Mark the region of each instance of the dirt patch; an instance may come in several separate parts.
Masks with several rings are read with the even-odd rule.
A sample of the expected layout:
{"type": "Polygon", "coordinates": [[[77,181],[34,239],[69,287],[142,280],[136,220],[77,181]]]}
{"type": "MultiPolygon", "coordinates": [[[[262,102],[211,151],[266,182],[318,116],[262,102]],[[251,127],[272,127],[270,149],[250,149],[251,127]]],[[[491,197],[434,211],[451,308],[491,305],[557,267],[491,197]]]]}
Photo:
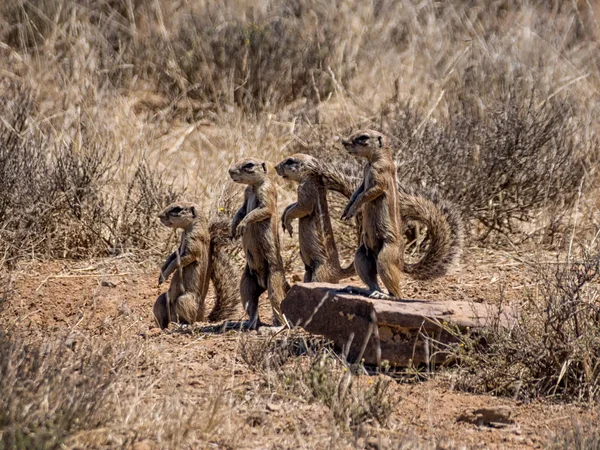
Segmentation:
{"type": "MultiPolygon", "coordinates": [[[[24,263],[13,273],[14,293],[5,306],[0,322],[11,334],[32,341],[48,340],[67,335],[70,348],[98,336],[108,343],[136,348],[138,353],[134,371],[120,389],[131,394],[115,412],[116,425],[99,439],[96,433],[82,434],[71,444],[110,445],[134,445],[138,448],[153,448],[183,445],[199,448],[272,448],[323,447],[335,442],[334,448],[395,448],[400,444],[426,448],[543,448],[550,434],[575,418],[589,418],[591,414],[582,408],[536,402],[527,404],[481,395],[471,395],[452,391],[452,375],[437,375],[426,381],[415,383],[393,382],[389,393],[397,403],[386,428],[368,423],[353,433],[337,428],[326,405],[272,389],[244,363],[240,355],[240,340],[262,338],[254,332],[198,333],[198,326],[159,332],[153,320],[152,305],[159,292],[156,286],[156,267],[152,264],[140,265],[124,259],[105,259],[83,262],[24,263]],[[503,427],[479,426],[457,419],[468,410],[500,407],[508,409],[514,422],[503,427]],[[176,438],[162,418],[159,428],[153,415],[171,410],[174,430],[184,423],[192,430],[176,438]]],[[[462,270],[442,280],[428,283],[405,282],[404,291],[409,298],[466,300],[493,304],[501,298],[516,301],[530,284],[525,265],[502,254],[477,250],[468,253],[462,270]]],[[[261,316],[271,319],[268,302],[261,300],[261,316]]]]}

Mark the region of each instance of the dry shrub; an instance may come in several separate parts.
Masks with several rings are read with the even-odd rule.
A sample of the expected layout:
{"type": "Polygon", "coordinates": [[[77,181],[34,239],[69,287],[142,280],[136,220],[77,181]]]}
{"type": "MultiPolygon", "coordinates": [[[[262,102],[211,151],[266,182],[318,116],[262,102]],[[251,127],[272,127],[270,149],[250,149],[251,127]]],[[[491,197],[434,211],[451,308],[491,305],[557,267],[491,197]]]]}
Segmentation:
{"type": "Polygon", "coordinates": [[[568,260],[559,259],[553,264],[539,266],[539,282],[536,295],[532,294],[518,312],[514,323],[507,328],[497,325],[477,336],[458,336],[460,343],[454,349],[453,354],[458,358],[457,385],[460,389],[477,392],[485,392],[525,399],[540,397],[552,398],[564,401],[596,401],[600,396],[600,332],[598,325],[600,318],[600,309],[598,283],[600,279],[600,250],[597,246],[592,249],[583,247],[576,258],[573,254],[568,260]]]}
{"type": "Polygon", "coordinates": [[[216,104],[236,104],[249,111],[271,109],[304,97],[317,100],[333,92],[333,84],[328,68],[334,67],[343,81],[353,72],[348,62],[353,55],[341,52],[338,40],[340,21],[337,2],[284,1],[258,6],[240,6],[236,8],[221,2],[205,2],[201,7],[184,12],[179,23],[170,23],[171,35],[167,36],[158,29],[137,44],[141,65],[150,64],[149,71],[155,71],[162,89],[173,96],[184,95],[216,104]],[[157,46],[164,51],[156,52],[157,46]]]}
{"type": "Polygon", "coordinates": [[[35,114],[36,104],[34,94],[17,84],[8,83],[0,88],[10,100],[0,108],[0,191],[0,240],[5,262],[10,262],[24,256],[72,257],[79,258],[87,256],[117,254],[134,248],[149,249],[160,228],[156,216],[158,211],[178,195],[177,191],[143,160],[133,161],[133,172],[127,170],[122,152],[113,149],[107,142],[107,138],[85,128],[85,120],[73,138],[53,137],[48,131],[34,126],[28,118],[35,114]],[[124,186],[116,181],[123,172],[124,186]]]}
{"type": "Polygon", "coordinates": [[[353,11],[343,2],[281,1],[254,6],[233,2],[205,1],[195,5],[164,1],[151,2],[129,1],[68,0],[60,4],[50,1],[31,2],[20,0],[9,0],[0,10],[6,24],[4,38],[8,44],[27,52],[48,44],[68,51],[80,38],[99,52],[93,57],[101,74],[96,82],[101,83],[103,78],[118,86],[128,86],[139,78],[156,81],[157,89],[175,100],[187,97],[216,105],[236,104],[250,111],[277,107],[300,98],[320,99],[333,92],[333,81],[329,71],[334,68],[339,83],[347,80],[353,73],[352,61],[359,46],[348,39],[341,42],[340,37],[345,28],[345,16],[353,11]]]}
{"type": "Polygon", "coordinates": [[[127,51],[132,48],[136,30],[134,16],[146,2],[139,0],[69,0],[58,2],[51,0],[4,0],[0,6],[0,38],[11,48],[18,50],[20,54],[39,57],[39,51],[47,53],[42,59],[41,70],[48,68],[42,64],[58,62],[56,69],[61,71],[62,81],[70,81],[67,85],[67,90],[76,89],[93,90],[109,82],[116,87],[126,85],[133,74],[124,58],[127,51]],[[87,84],[90,80],[94,84],[87,84]]]}
{"type": "Polygon", "coordinates": [[[287,338],[280,343],[276,340],[266,339],[259,339],[253,340],[245,338],[240,343],[240,355],[243,361],[248,365],[250,369],[256,372],[273,368],[278,369],[287,362],[292,355],[288,343],[287,338]]]}
{"type": "Polygon", "coordinates": [[[326,405],[339,425],[355,430],[362,424],[377,424],[385,427],[395,405],[389,391],[393,382],[390,378],[382,376],[372,377],[367,380],[351,373],[344,363],[330,350],[312,356],[307,366],[298,361],[286,370],[275,374],[281,387],[311,401],[318,401],[326,405]]]}
{"type": "Polygon", "coordinates": [[[265,381],[265,385],[276,392],[286,391],[309,402],[320,402],[328,407],[334,419],[340,426],[355,430],[362,424],[378,424],[385,427],[395,405],[395,401],[391,398],[390,389],[393,382],[391,378],[385,376],[369,377],[359,376],[365,370],[360,366],[350,366],[334,352],[332,344],[315,338],[307,341],[305,337],[291,334],[282,338],[254,339],[248,338],[243,342],[241,356],[251,369],[260,373],[265,381]]]}
{"type": "Polygon", "coordinates": [[[120,253],[133,249],[143,250],[152,248],[155,244],[161,226],[157,219],[158,214],[162,209],[182,195],[182,191],[175,187],[171,181],[167,181],[163,173],[151,168],[148,162],[143,159],[134,163],[135,171],[127,183],[124,198],[111,199],[110,208],[107,212],[107,220],[103,225],[109,229],[110,252],[120,253]]]}
{"type": "MultiPolygon", "coordinates": [[[[476,220],[479,239],[524,232],[515,242],[535,235],[535,231],[555,231],[563,214],[573,202],[581,180],[592,183],[594,174],[587,172],[597,160],[596,123],[597,107],[588,97],[598,82],[598,26],[592,5],[563,2],[495,2],[492,6],[482,1],[420,2],[381,0],[371,4],[353,0],[255,2],[207,0],[203,2],[67,0],[63,2],[8,0],[0,5],[0,39],[8,45],[1,49],[4,69],[43,92],[44,120],[78,108],[112,115],[111,103],[119,97],[152,98],[169,110],[184,104],[196,111],[186,119],[209,117],[222,128],[237,127],[226,141],[228,146],[261,148],[266,140],[271,148],[310,151],[347,126],[360,124],[380,128],[392,136],[397,153],[402,181],[425,191],[434,190],[458,204],[466,218],[476,220]],[[290,144],[287,122],[308,146],[290,144]],[[248,118],[254,126],[239,128],[238,113],[248,118]],[[43,76],[45,69],[62,73],[55,81],[43,76]],[[275,114],[263,123],[264,115],[246,114],[266,110],[275,114]],[[532,219],[540,219],[543,211],[547,216],[532,229],[532,219]],[[396,80],[393,101],[386,101],[396,80]]],[[[163,113],[146,118],[168,130],[170,125],[157,120],[158,116],[176,121],[177,114],[163,113]]],[[[327,145],[316,152],[320,155],[331,149],[327,145]]],[[[344,237],[349,229],[336,225],[344,237]]],[[[58,126],[58,133],[75,134],[58,126]]]]}
{"type": "Polygon", "coordinates": [[[310,351],[323,347],[327,345],[322,339],[298,332],[299,331],[295,330],[289,332],[278,338],[263,338],[253,339],[246,336],[241,342],[240,355],[245,363],[255,372],[269,371],[273,370],[277,371],[293,357],[303,355],[310,351]]]}
{"type": "Polygon", "coordinates": [[[0,449],[116,448],[129,448],[137,442],[152,440],[159,442],[162,448],[180,448],[197,434],[208,435],[220,426],[224,394],[221,389],[208,398],[206,407],[211,413],[206,417],[198,413],[198,408],[188,412],[189,399],[174,387],[166,386],[167,392],[155,389],[156,378],[139,377],[140,371],[153,371],[157,369],[144,347],[135,342],[124,340],[109,343],[103,338],[99,339],[77,332],[48,340],[46,336],[16,337],[0,329],[0,351],[2,355],[0,362],[0,449]],[[152,397],[152,407],[139,407],[152,397]]]}
{"type": "Polygon", "coordinates": [[[522,225],[538,217],[541,211],[545,211],[552,217],[548,228],[553,231],[565,212],[574,204],[584,179],[588,188],[592,179],[588,176],[598,159],[598,145],[594,136],[587,140],[573,110],[565,102],[549,101],[539,105],[535,93],[517,93],[513,87],[502,100],[494,101],[485,114],[473,115],[463,103],[458,103],[448,119],[435,121],[429,120],[409,105],[395,105],[383,119],[384,127],[391,136],[397,159],[400,183],[436,191],[460,207],[463,217],[476,220],[482,232],[477,236],[484,241],[494,232],[515,236],[524,231],[522,225]]]}
{"type": "Polygon", "coordinates": [[[352,83],[363,87],[365,96],[350,90],[342,92],[345,101],[357,104],[344,124],[335,117],[315,127],[319,120],[309,114],[300,115],[296,127],[303,143],[293,145],[292,151],[303,151],[330,160],[356,174],[346,155],[328,141],[333,134],[348,133],[348,126],[380,129],[391,137],[399,166],[399,179],[407,187],[428,194],[433,190],[459,206],[465,219],[472,219],[477,238],[484,241],[506,236],[514,243],[558,230],[561,219],[577,197],[580,185],[585,194],[597,179],[596,165],[598,161],[597,106],[590,103],[587,92],[596,90],[598,59],[596,49],[599,29],[593,6],[561,2],[498,2],[464,1],[411,3],[384,1],[374,3],[375,20],[369,25],[380,32],[364,42],[359,65],[362,76],[357,75],[352,83]],[[393,93],[379,89],[382,77],[395,85],[393,93]],[[381,76],[373,76],[374,67],[380,66],[381,76]]]}
{"type": "Polygon", "coordinates": [[[583,422],[572,420],[570,429],[566,430],[561,430],[552,437],[547,444],[547,448],[554,450],[598,450],[600,447],[600,428],[597,421],[583,422]]]}
{"type": "Polygon", "coordinates": [[[52,341],[39,344],[26,343],[0,331],[0,405],[0,448],[23,449],[48,449],[61,448],[70,437],[80,432],[99,428],[111,420],[106,408],[111,388],[118,378],[120,369],[128,361],[125,356],[116,357],[117,353],[105,346],[95,347],[88,343],[73,351],[69,348],[66,340],[52,341]]]}
{"type": "MultiPolygon", "coordinates": [[[[593,134],[585,133],[585,127],[578,121],[576,111],[564,101],[554,100],[538,103],[536,92],[517,93],[513,85],[502,98],[491,100],[486,112],[473,114],[465,103],[457,102],[448,118],[431,119],[409,102],[390,102],[383,107],[378,122],[364,125],[381,130],[390,137],[392,150],[397,162],[399,183],[407,190],[431,198],[439,197],[448,200],[458,207],[464,219],[471,222],[477,238],[482,242],[501,234],[516,243],[532,237],[543,231],[553,234],[580,194],[593,186],[596,165],[600,155],[597,138],[593,134]],[[541,213],[550,218],[546,223],[538,221],[541,213]],[[533,232],[525,227],[532,223],[537,225],[533,232]]],[[[302,139],[312,144],[304,150],[295,145],[294,150],[307,152],[332,165],[357,186],[362,178],[363,161],[348,158],[341,149],[324,139],[316,136],[317,132],[309,127],[302,139]]]]}

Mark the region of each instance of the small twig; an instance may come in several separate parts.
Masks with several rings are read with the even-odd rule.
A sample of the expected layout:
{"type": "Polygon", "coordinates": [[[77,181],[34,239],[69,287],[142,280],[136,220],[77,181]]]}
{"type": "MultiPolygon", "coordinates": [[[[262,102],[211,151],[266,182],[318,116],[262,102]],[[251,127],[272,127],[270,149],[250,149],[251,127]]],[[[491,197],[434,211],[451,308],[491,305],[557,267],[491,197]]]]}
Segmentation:
{"type": "MultiPolygon", "coordinates": [[[[81,278],[102,277],[108,275],[104,273],[95,273],[93,274],[80,274],[72,275],[74,274],[65,275],[61,274],[57,275],[48,275],[36,289],[35,292],[38,292],[45,283],[51,279],[68,278],[81,278]]],[[[110,277],[114,277],[130,275],[133,273],[131,272],[124,272],[126,273],[113,274],[109,274],[110,277]]]]}
{"type": "Polygon", "coordinates": [[[562,91],[571,85],[575,83],[588,77],[589,77],[589,73],[580,76],[566,83],[560,87],[551,94],[544,100],[538,104],[535,108],[537,110],[544,105],[555,96],[562,91]]]}
{"type": "Polygon", "coordinates": [[[445,93],[445,90],[442,90],[435,103],[429,111],[427,115],[426,115],[418,126],[414,131],[412,134],[412,138],[416,135],[429,119],[439,104],[443,97],[445,93]]]}
{"type": "Polygon", "coordinates": [[[585,177],[582,177],[579,187],[578,192],[578,196],[574,207],[573,214],[573,231],[572,231],[567,254],[567,263],[570,263],[572,248],[574,237],[576,232],[577,220],[577,215],[580,201],[582,193],[582,188],[585,177]]]}

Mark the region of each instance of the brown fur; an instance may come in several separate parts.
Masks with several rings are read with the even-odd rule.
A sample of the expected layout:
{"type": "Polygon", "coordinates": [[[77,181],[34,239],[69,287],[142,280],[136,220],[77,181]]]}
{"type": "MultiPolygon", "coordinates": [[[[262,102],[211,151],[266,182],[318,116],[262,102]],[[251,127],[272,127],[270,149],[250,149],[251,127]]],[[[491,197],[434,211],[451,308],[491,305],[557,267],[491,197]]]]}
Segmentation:
{"type": "Polygon", "coordinates": [[[404,272],[418,279],[431,279],[445,274],[460,256],[463,236],[462,222],[456,213],[442,201],[437,202],[411,194],[397,185],[396,167],[386,137],[379,133],[368,129],[356,133],[342,142],[348,153],[367,159],[363,175],[363,181],[351,198],[341,218],[349,219],[362,210],[363,216],[363,241],[355,256],[355,265],[360,278],[374,291],[381,291],[377,281],[378,273],[392,295],[400,297],[400,274],[404,272]],[[429,249],[421,260],[414,264],[404,264],[404,253],[403,220],[418,220],[427,226],[431,240],[429,249]]]}
{"type": "MultiPolygon", "coordinates": [[[[457,208],[434,193],[429,193],[426,197],[398,185],[398,198],[402,222],[415,221],[427,228],[427,235],[430,239],[430,245],[424,256],[415,264],[404,264],[404,271],[412,277],[421,280],[428,280],[443,276],[456,266],[461,256],[464,240],[464,225],[457,208]]],[[[337,170],[332,162],[318,163],[319,173],[327,190],[331,190],[350,198],[358,185],[362,182],[360,174],[356,174],[351,170],[343,172],[337,170]]],[[[361,220],[358,230],[361,235],[362,224],[362,215],[360,210],[356,218],[361,220]]],[[[411,230],[414,235],[414,230],[404,229],[405,235],[411,230]]]]}
{"type": "Polygon", "coordinates": [[[429,199],[413,193],[398,186],[401,217],[403,221],[416,221],[426,226],[429,239],[429,247],[423,256],[418,262],[411,264],[404,264],[404,271],[414,279],[423,280],[428,280],[444,276],[457,265],[461,257],[464,241],[464,226],[460,215],[456,207],[434,194],[429,199]]]}
{"type": "Polygon", "coordinates": [[[342,142],[346,150],[353,155],[366,158],[368,163],[364,166],[363,182],[352,196],[342,215],[342,219],[347,220],[353,217],[362,209],[363,217],[363,242],[357,251],[355,257],[355,266],[358,274],[372,291],[381,291],[377,279],[378,273],[392,296],[400,297],[400,281],[404,260],[404,242],[398,197],[396,177],[396,168],[387,141],[380,133],[369,131],[361,131],[342,142]]]}
{"type": "Polygon", "coordinates": [[[261,294],[266,290],[273,310],[275,324],[283,324],[280,305],[289,288],[285,275],[281,255],[276,217],[277,201],[277,191],[269,173],[273,169],[268,169],[265,162],[251,158],[245,158],[236,163],[228,170],[234,182],[248,185],[244,194],[244,202],[233,218],[231,230],[232,237],[242,237],[242,243],[246,259],[246,264],[240,284],[242,303],[249,316],[248,327],[253,329],[259,326],[258,301],[261,294]]]}
{"type": "Polygon", "coordinates": [[[166,207],[159,215],[161,221],[166,227],[183,229],[179,248],[168,257],[161,269],[159,285],[173,275],[168,291],[160,295],[154,305],[154,315],[161,329],[167,328],[171,321],[188,324],[204,320],[205,310],[204,303],[211,278],[215,287],[216,302],[208,318],[211,321],[219,321],[230,317],[236,311],[237,295],[225,284],[235,275],[234,270],[229,261],[221,257],[220,246],[217,239],[227,225],[222,221],[214,221],[209,225],[206,220],[200,213],[198,206],[189,202],[179,202],[166,207]]]}
{"type": "Polygon", "coordinates": [[[231,243],[230,239],[230,219],[223,217],[214,217],[209,222],[209,230],[211,241],[211,279],[215,293],[215,303],[211,312],[208,317],[208,322],[217,322],[232,318],[239,310],[239,294],[238,289],[240,276],[238,267],[233,264],[231,260],[232,256],[227,250],[231,243]]]}
{"type": "Polygon", "coordinates": [[[295,154],[285,159],[276,166],[277,173],[284,178],[298,182],[297,201],[287,207],[282,216],[282,227],[292,235],[291,221],[299,218],[299,234],[300,254],[305,266],[304,282],[326,282],[335,283],[356,273],[353,264],[345,268],[341,267],[330,218],[327,200],[327,193],[319,168],[317,160],[309,155],[301,154],[295,154]]]}

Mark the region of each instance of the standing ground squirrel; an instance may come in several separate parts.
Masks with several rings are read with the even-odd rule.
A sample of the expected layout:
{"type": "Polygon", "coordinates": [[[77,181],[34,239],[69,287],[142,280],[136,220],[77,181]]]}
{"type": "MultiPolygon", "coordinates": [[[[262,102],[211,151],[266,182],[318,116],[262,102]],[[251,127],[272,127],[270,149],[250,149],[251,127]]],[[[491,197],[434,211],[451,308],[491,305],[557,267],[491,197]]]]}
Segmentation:
{"type": "Polygon", "coordinates": [[[400,280],[402,271],[417,279],[430,279],[444,275],[453,265],[461,254],[463,236],[462,223],[456,214],[448,208],[441,208],[430,200],[412,195],[398,186],[396,168],[386,136],[371,130],[363,130],[355,133],[342,143],[348,153],[367,159],[367,163],[364,168],[362,183],[352,196],[342,216],[343,220],[348,220],[362,210],[363,220],[363,239],[355,257],[355,266],[358,274],[372,291],[381,292],[377,279],[378,274],[392,296],[400,297],[400,280]],[[404,251],[403,220],[422,220],[427,226],[431,241],[428,249],[422,259],[414,264],[404,264],[404,251]]]}
{"type": "Polygon", "coordinates": [[[298,183],[297,194],[297,201],[286,208],[282,216],[282,227],[292,235],[291,220],[299,218],[299,242],[301,258],[305,266],[304,282],[323,282],[336,283],[341,279],[354,275],[356,272],[353,264],[345,268],[341,268],[328,208],[327,193],[317,160],[313,157],[305,154],[295,154],[285,159],[276,166],[277,173],[284,178],[290,179],[298,183]]]}
{"type": "Polygon", "coordinates": [[[236,293],[231,287],[231,279],[235,277],[235,270],[227,257],[223,257],[221,250],[224,241],[223,236],[227,234],[229,226],[226,220],[217,218],[209,223],[201,214],[198,206],[189,202],[178,202],[167,207],[159,215],[161,222],[169,228],[179,228],[183,230],[179,248],[167,258],[161,269],[159,285],[173,275],[168,291],[160,295],[154,304],[154,315],[161,329],[167,328],[171,321],[190,324],[199,321],[203,321],[205,312],[204,303],[209,285],[209,280],[213,281],[217,301],[208,317],[208,321],[219,321],[229,318],[236,310],[237,302],[236,293]]]}
{"type": "Polygon", "coordinates": [[[266,163],[252,158],[245,158],[230,166],[229,173],[234,182],[247,185],[244,194],[244,202],[233,218],[231,228],[232,237],[241,237],[246,260],[246,264],[240,283],[240,292],[243,305],[249,317],[248,328],[255,329],[260,325],[258,310],[258,301],[261,294],[266,290],[273,310],[275,325],[283,324],[280,305],[289,288],[285,276],[280,249],[277,220],[277,191],[268,171],[266,163]]]}

